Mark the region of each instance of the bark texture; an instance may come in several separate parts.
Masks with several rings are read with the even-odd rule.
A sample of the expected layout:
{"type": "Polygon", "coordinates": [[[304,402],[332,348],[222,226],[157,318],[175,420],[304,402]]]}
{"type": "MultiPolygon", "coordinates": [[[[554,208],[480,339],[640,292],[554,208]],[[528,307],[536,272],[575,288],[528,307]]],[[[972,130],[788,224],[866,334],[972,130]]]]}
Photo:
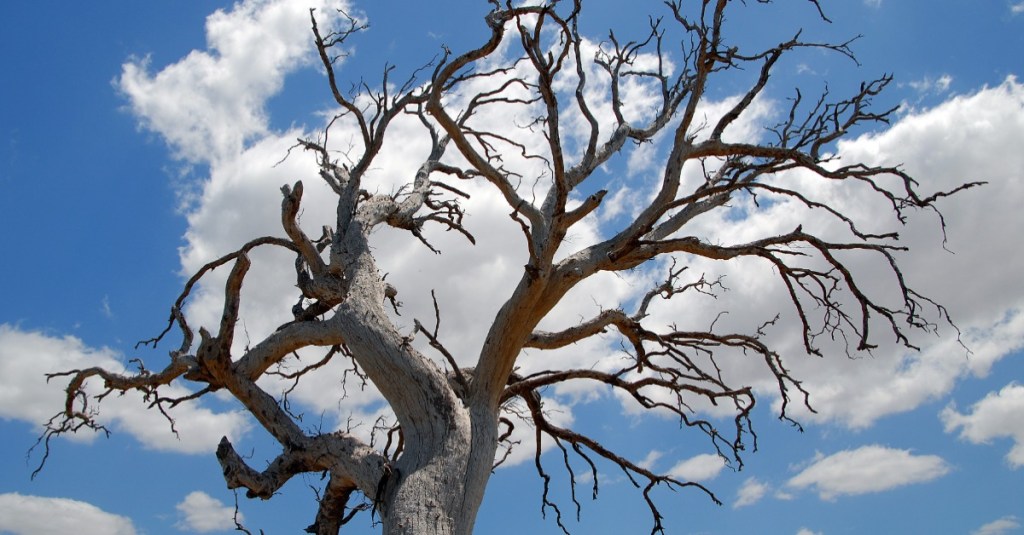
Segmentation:
{"type": "Polygon", "coordinates": [[[592,382],[618,391],[644,408],[673,412],[684,426],[704,433],[719,454],[740,465],[752,433],[749,420],[755,401],[752,387],[724,379],[715,359],[753,357],[778,385],[784,419],[791,399],[807,404],[807,392],[762,332],[729,332],[707,325],[691,329],[647,325],[651,303],[723,291],[721,280],[687,272],[688,259],[754,259],[772,268],[787,292],[806,353],[821,354],[816,338],[850,339],[852,352],[870,349],[880,326],[909,346],[908,330],[934,328],[932,316],[947,320],[944,309],[908,287],[896,259],[898,234],[863,232],[853,217],[771,177],[799,169],[825,181],[862,187],[901,221],[907,209],[933,209],[933,201],[952,192],[918,193],[918,184],[898,168],[832,161],[829,152],[851,129],[887,121],[894,109],[874,111],[870,101],[892,81],[888,76],[863,84],[847,97],[804,100],[799,92],[764,144],[733,142],[724,134],[760,97],[778,60],[797,49],[818,49],[853,58],[847,43],[804,43],[799,34],[767,49],[747,50],[726,30],[726,11],[742,7],[727,1],[669,2],[640,39],[623,39],[613,32],[599,45],[579,35],[583,0],[524,4],[496,1],[485,22],[489,35],[479,47],[456,55],[448,49],[406,81],[394,83],[387,68],[379,88],[360,82],[355,93],[345,92],[333,69],[344,45],[365,27],[353,18],[339,28],[321,29],[311,11],[312,33],[339,114],[318,139],[299,139],[296,146],[317,159],[319,174],[337,197],[336,221],[314,240],[297,223],[303,199],[303,182],[282,186],[281,237],[259,237],[203,267],[186,284],[161,335],[144,343],[154,345],[176,327],[184,339],[161,371],[119,374],[96,368],[54,374],[68,379],[66,407],[50,421],[44,439],[83,428],[102,429],[84,385],[91,380],[103,385],[103,395],[137,389],[159,410],[223,389],[235,397],[282,447],[279,456],[263,470],[250,467],[225,437],[216,451],[229,488],[245,489],[247,497],[268,499],[295,475],[312,472],[327,476],[310,533],[333,534],[359,510],[372,509],[387,534],[471,534],[488,480],[514,427],[512,411],[526,419],[535,430],[536,468],[544,484],[542,502],[563,529],[561,508],[549,497],[549,477],[541,458],[542,440],[550,440],[563,454],[578,512],[569,448],[592,468],[596,495],[596,460],[620,466],[651,506],[652,532],[663,531],[662,518],[651,492],[658,487],[708,489],[637,465],[579,431],[557,426],[544,409],[545,388],[569,381],[592,382]],[[522,230],[526,261],[515,289],[496,314],[471,367],[447,351],[434,330],[415,322],[422,345],[398,331],[387,307],[397,308],[397,291],[377,269],[369,235],[381,225],[401,229],[436,253],[423,230],[428,224],[464,235],[470,247],[477,239],[463,224],[463,182],[485,182],[505,200],[510,217],[522,230]],[[287,376],[297,382],[332,359],[350,358],[356,372],[380,392],[397,418],[385,445],[367,443],[345,431],[311,434],[301,428],[285,405],[256,383],[296,351],[320,349],[322,360],[287,376]],[[593,244],[577,248],[566,238],[581,221],[603,210],[609,183],[597,171],[631,144],[651,143],[657,136],[666,146],[655,192],[636,215],[593,244]],[[260,342],[239,352],[234,341],[251,251],[265,247],[286,249],[294,256],[298,297],[290,320],[260,342]],[[845,228],[845,239],[828,238],[799,226],[788,232],[743,243],[690,234],[687,224],[740,198],[759,196],[793,201],[845,228]],[[660,281],[628,306],[605,310],[559,332],[537,327],[574,286],[599,273],[649,269],[657,258],[673,259],[660,281]],[[395,119],[417,116],[431,150],[403,190],[386,195],[364,182],[395,119]],[[521,375],[515,368],[522,353],[562,348],[605,332],[620,335],[626,356],[617,370],[575,369],[552,361],[550,369],[521,375]],[[198,281],[215,269],[229,269],[220,325],[194,333],[183,308],[198,281]],[[712,125],[697,108],[717,78],[745,72],[748,88],[712,125]],[[867,292],[847,253],[871,256],[889,267],[897,289],[882,302],[867,292]],[[348,163],[339,163],[326,142],[331,127],[345,123],[359,133],[348,163]],[[637,115],[622,98],[631,84],[648,84],[659,98],[649,111],[637,115]],[[713,420],[689,408],[697,398],[734,409],[733,420],[713,420]],[[511,121],[503,131],[486,126],[479,118],[496,110],[534,119],[529,125],[511,121]],[[159,388],[177,380],[199,385],[194,395],[176,399],[161,398],[159,388]],[[686,182],[683,168],[703,168],[703,182],[686,182]],[[525,177],[530,164],[540,161],[541,175],[525,177]],[[440,355],[435,361],[416,348],[428,345],[440,355]]]}

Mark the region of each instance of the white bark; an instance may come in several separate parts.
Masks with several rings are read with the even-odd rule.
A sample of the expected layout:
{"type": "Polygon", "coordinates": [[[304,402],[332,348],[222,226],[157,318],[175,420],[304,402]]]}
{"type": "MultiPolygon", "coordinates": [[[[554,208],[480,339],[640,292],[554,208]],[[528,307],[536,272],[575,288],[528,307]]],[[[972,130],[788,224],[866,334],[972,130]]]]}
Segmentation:
{"type": "Polygon", "coordinates": [[[471,533],[491,473],[497,441],[496,420],[488,411],[475,411],[475,417],[468,410],[460,408],[454,411],[447,425],[434,430],[440,434],[432,441],[417,441],[406,450],[396,464],[385,494],[384,533],[408,535],[427,533],[462,535],[471,533]]]}

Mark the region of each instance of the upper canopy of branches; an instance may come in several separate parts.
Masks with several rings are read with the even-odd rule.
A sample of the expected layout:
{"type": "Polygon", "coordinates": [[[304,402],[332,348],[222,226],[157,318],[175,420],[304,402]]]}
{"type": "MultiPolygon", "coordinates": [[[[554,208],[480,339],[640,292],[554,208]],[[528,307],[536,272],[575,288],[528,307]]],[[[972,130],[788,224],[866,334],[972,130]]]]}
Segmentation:
{"type": "MultiPolygon", "coordinates": [[[[728,332],[710,326],[649,325],[650,308],[660,302],[721,293],[723,280],[686,270],[696,260],[756,259],[770,268],[790,299],[785,312],[794,317],[805,352],[821,355],[820,338],[850,340],[853,351],[873,348],[880,326],[905,345],[913,345],[907,331],[934,327],[928,316],[945,317],[945,311],[907,286],[897,261],[897,233],[866,231],[855,218],[778,176],[798,172],[822,182],[858,186],[902,220],[906,209],[929,207],[948,192],[919,193],[917,183],[898,168],[841,161],[833,156],[836,141],[854,129],[887,122],[895,109],[873,110],[872,101],[892,80],[884,75],[837,99],[826,93],[808,102],[799,90],[765,141],[730,138],[730,128],[744,120],[764,94],[777,63],[797,49],[818,49],[853,58],[849,43],[804,42],[800,31],[768,48],[748,50],[726,31],[726,15],[734,1],[668,2],[662,17],[650,19],[647,33],[630,39],[611,31],[600,43],[580,35],[581,0],[527,4],[494,1],[485,21],[490,34],[479,47],[457,54],[445,48],[436,59],[397,84],[389,65],[379,86],[360,81],[345,88],[335,67],[347,44],[366,26],[346,14],[340,28],[324,30],[311,12],[313,36],[338,112],[321,133],[296,145],[316,156],[321,178],[336,196],[336,220],[314,240],[298,224],[304,183],[282,187],[281,221],[285,237],[257,238],[203,267],[189,281],[170,313],[168,330],[177,325],[184,339],[162,371],[125,375],[94,368],[69,372],[66,408],[51,421],[45,438],[82,427],[100,428],[84,384],[93,376],[104,382],[99,398],[116,391],[139,390],[160,410],[213,391],[227,389],[283,445],[283,454],[262,472],[249,468],[225,438],[217,452],[230,488],[245,487],[251,496],[268,497],[298,472],[323,471],[331,475],[326,493],[344,501],[356,490],[373,501],[405,445],[432,439],[431,427],[470,406],[500,416],[501,439],[511,446],[516,415],[534,427],[537,469],[545,482],[543,503],[562,515],[547,493],[548,477],[540,461],[542,439],[551,438],[567,457],[567,444],[595,470],[593,455],[618,465],[643,492],[658,532],[663,525],[650,491],[658,485],[696,485],[644,469],[580,432],[555,425],[544,409],[545,388],[569,381],[589,381],[617,391],[643,408],[665,410],[708,435],[717,452],[738,464],[750,438],[754,391],[750,384],[734,384],[720,363],[737,355],[756,356],[763,370],[778,385],[783,419],[793,395],[806,405],[809,394],[764,337],[771,320],[747,332],[728,332]],[[485,182],[499,194],[514,225],[521,229],[524,265],[519,282],[493,319],[484,342],[475,355],[454,355],[440,341],[437,301],[433,331],[416,320],[414,334],[441,356],[449,372],[442,370],[396,327],[384,304],[398,312],[398,290],[379,275],[368,237],[380,225],[405,230],[436,253],[426,229],[433,225],[463,234],[470,244],[480,240],[466,223],[463,206],[469,183],[485,182]],[[346,432],[310,435],[298,427],[286,404],[256,382],[275,372],[291,386],[340,355],[351,360],[355,373],[377,388],[394,412],[402,438],[381,449],[346,432]],[[294,255],[294,275],[299,292],[289,320],[252,347],[235,343],[243,283],[250,266],[249,252],[259,247],[281,247],[294,255]],[[611,182],[601,169],[636,144],[659,143],[657,184],[631,218],[614,218],[596,242],[577,247],[567,240],[573,229],[603,209],[611,182]],[[692,223],[745,197],[792,203],[846,229],[828,235],[801,226],[749,241],[690,233],[692,223]],[[598,273],[631,271],[660,257],[672,261],[650,265],[664,273],[659,282],[633,299],[557,332],[537,327],[571,289],[598,273]],[[395,122],[416,120],[431,147],[416,172],[394,194],[375,193],[365,182],[395,122]],[[551,367],[520,374],[516,363],[524,349],[553,351],[610,331],[628,356],[616,367],[551,367]],[[198,342],[183,310],[188,296],[206,274],[230,264],[220,325],[200,329],[198,342]],[[851,253],[880,260],[895,281],[895,299],[873,297],[848,259],[851,253]],[[714,82],[728,73],[745,74],[747,87],[713,117],[702,107],[714,82]],[[202,389],[184,399],[161,398],[157,389],[181,378],[200,383],[202,389]],[[732,424],[724,429],[692,407],[697,400],[732,409],[732,424]],[[282,375],[279,367],[288,357],[318,348],[323,352],[299,371],[282,375]],[[339,157],[329,135],[341,127],[355,133],[356,147],[339,157]]],[[[314,528],[325,533],[347,519],[343,507],[324,499],[314,528]]],[[[811,5],[826,20],[816,0],[811,5]]]]}

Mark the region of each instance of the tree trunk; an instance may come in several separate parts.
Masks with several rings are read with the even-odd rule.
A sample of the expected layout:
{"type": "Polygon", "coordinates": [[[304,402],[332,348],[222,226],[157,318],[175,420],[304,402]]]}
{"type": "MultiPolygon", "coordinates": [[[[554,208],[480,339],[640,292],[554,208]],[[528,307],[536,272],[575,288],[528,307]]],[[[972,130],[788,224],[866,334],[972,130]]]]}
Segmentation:
{"type": "Polygon", "coordinates": [[[409,439],[387,482],[382,508],[384,535],[417,535],[426,534],[449,535],[467,535],[472,533],[475,520],[493,464],[497,441],[497,420],[491,410],[460,407],[446,419],[449,424],[433,426],[434,436],[409,439]]]}

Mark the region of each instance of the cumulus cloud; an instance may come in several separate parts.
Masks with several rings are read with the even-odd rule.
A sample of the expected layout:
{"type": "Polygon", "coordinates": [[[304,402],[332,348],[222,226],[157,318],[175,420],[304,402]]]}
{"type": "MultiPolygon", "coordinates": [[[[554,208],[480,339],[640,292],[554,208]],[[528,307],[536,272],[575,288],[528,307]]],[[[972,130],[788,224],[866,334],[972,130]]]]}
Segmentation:
{"type": "Polygon", "coordinates": [[[971,535],[1004,535],[1018,529],[1021,525],[1016,516],[1010,515],[1001,518],[988,523],[971,532],[971,535]]]}
{"type": "Polygon", "coordinates": [[[281,89],[285,74],[312,61],[314,52],[309,45],[309,7],[315,7],[328,25],[335,10],[324,8],[337,2],[311,2],[300,5],[280,0],[251,0],[235,4],[230,11],[218,10],[206,19],[207,51],[195,50],[178,62],[151,75],[149,58],[142,58],[125,64],[117,85],[129,99],[132,112],[140,119],[144,127],[161,134],[179,157],[191,162],[208,162],[239,153],[247,141],[267,132],[267,121],[264,106],[267,99],[281,89]]]}
{"type": "MultiPolygon", "coordinates": [[[[1014,178],[1024,159],[1013,143],[1024,136],[1024,88],[1011,77],[1001,85],[954,98],[939,106],[902,115],[891,128],[839,144],[837,160],[885,164],[906,163],[907,171],[920,178],[926,194],[977,178],[991,184],[941,203],[948,224],[946,250],[932,213],[915,214],[900,236],[916,253],[901,258],[910,283],[950,309],[974,355],[968,360],[952,329],[944,329],[942,337],[922,340],[922,352],[903,351],[884,339],[872,362],[846,359],[838,347],[825,359],[805,359],[794,331],[776,327],[769,334],[774,345],[790,358],[791,371],[810,389],[816,413],[799,414],[808,421],[837,421],[854,428],[866,427],[888,414],[912,410],[949,392],[960,377],[985,374],[991,365],[1024,344],[1024,299],[1006,290],[1024,268],[1024,251],[1006,250],[996,271],[987,263],[994,244],[1013,242],[1010,232],[1024,224],[1013,199],[1024,198],[1024,185],[1014,178]]],[[[270,132],[264,107],[294,65],[308,62],[308,19],[287,10],[284,2],[247,2],[210,18],[207,48],[152,74],[140,61],[126,65],[120,84],[141,124],[161,134],[183,159],[211,163],[209,176],[192,211],[181,259],[183,273],[191,274],[200,265],[259,235],[279,234],[280,185],[303,178],[306,189],[301,225],[317,236],[321,225],[333,223],[332,195],[317,177],[313,160],[298,153],[278,164],[295,138],[309,134],[303,131],[270,132]],[[259,49],[271,51],[251,68],[244,43],[266,36],[259,49]],[[195,102],[210,113],[181,113],[195,102]],[[248,96],[241,101],[225,98],[240,92],[248,96]]],[[[474,248],[456,234],[428,228],[427,237],[445,254],[437,256],[404,233],[384,228],[372,237],[379,264],[405,305],[399,325],[407,329],[413,317],[429,323],[433,317],[432,288],[442,312],[441,339],[461,364],[474,361],[489,321],[516,281],[523,263],[522,235],[499,196],[487,185],[459,183],[473,196],[466,204],[466,227],[480,239],[474,248]]],[[[709,306],[661,305],[651,313],[652,324],[705,327],[719,309],[732,311],[720,324],[748,332],[781,311],[785,324],[788,298],[770,270],[746,263],[729,264],[694,261],[690,272],[724,273],[730,292],[709,306]]],[[[246,336],[237,337],[238,346],[257,341],[288,317],[296,296],[290,255],[259,252],[248,277],[242,307],[246,336]]],[[[741,242],[768,233],[792,230],[805,214],[786,202],[755,210],[737,201],[735,210],[723,216],[704,215],[687,232],[722,243],[741,242]]],[[[606,277],[582,285],[544,321],[547,328],[568,327],[605,309],[626,304],[650,287],[652,273],[642,271],[606,277]]],[[[631,188],[615,191],[571,245],[578,248],[614,230],[614,223],[634,212],[649,192],[645,188],[660,156],[657,142],[629,150],[631,188]]],[[[412,117],[397,119],[366,186],[373,191],[392,191],[408,180],[428,150],[422,126],[412,117]]],[[[323,392],[336,392],[344,363],[337,363],[333,374],[310,374],[289,398],[315,411],[336,416],[339,426],[345,412],[373,415],[381,400],[374,390],[350,389],[344,404],[323,392]]],[[[520,361],[523,374],[556,360],[568,367],[610,368],[619,357],[617,340],[609,335],[554,352],[526,352],[520,361]]],[[[223,274],[214,274],[196,290],[187,312],[193,325],[215,325],[220,315],[223,274]]],[[[813,186],[808,192],[872,224],[894,224],[891,217],[865,208],[864,197],[813,186]]],[[[730,139],[754,139],[778,109],[766,99],[757,101],[727,133],[730,139]]],[[[771,396],[776,385],[746,359],[723,361],[724,374],[771,396]]],[[[640,84],[629,87],[630,115],[642,118],[651,105],[651,90],[640,84]]],[[[600,394],[587,384],[556,388],[555,394],[575,403],[600,394]]],[[[698,114],[711,120],[728,109],[735,98],[707,102],[698,114]]],[[[482,111],[478,128],[507,123],[507,117],[482,111]]],[[[341,123],[332,135],[340,150],[353,136],[341,123]]],[[[951,78],[940,76],[930,87],[948,89],[951,78]]],[[[875,279],[870,265],[865,267],[865,280],[875,279]]],[[[697,169],[689,169],[688,180],[697,180],[697,169]]],[[[582,119],[569,115],[566,125],[582,119]]]]}
{"type": "MultiPolygon", "coordinates": [[[[900,348],[882,325],[871,325],[878,348],[860,358],[847,358],[843,342],[821,341],[826,359],[805,357],[788,294],[771,267],[756,260],[722,262],[690,258],[682,259],[696,279],[702,272],[713,280],[720,275],[729,290],[716,297],[653,303],[648,320],[651,326],[679,325],[689,329],[706,329],[714,317],[718,331],[750,332],[779,313],[780,321],[767,331],[767,341],[783,355],[790,370],[810,392],[814,413],[789,405],[790,414],[809,422],[837,422],[852,428],[865,428],[887,415],[910,411],[949,393],[959,379],[986,375],[993,364],[1024,346],[1024,297],[1013,291],[1024,268],[1024,251],[1004,246],[1015,241],[1014,229],[1024,227],[1024,215],[1015,199],[1024,198],[1024,185],[1017,176],[1024,163],[1024,153],[1015,148],[1014,141],[1024,137],[1024,87],[1012,76],[999,85],[952,98],[939,106],[903,115],[892,127],[840,143],[835,150],[839,162],[863,162],[869,165],[900,165],[919,181],[923,194],[952,189],[966,181],[985,180],[988,184],[937,203],[945,216],[945,235],[934,212],[911,212],[906,226],[899,223],[864,187],[832,184],[800,172],[777,178],[781,183],[797,187],[811,197],[845,212],[868,232],[896,231],[911,253],[897,255],[908,285],[946,307],[960,331],[944,324],[936,308],[925,310],[939,327],[939,336],[923,334],[912,339],[921,351],[900,348]],[[993,251],[999,251],[999,262],[992,261],[993,251]]],[[[704,214],[685,229],[686,234],[725,244],[738,244],[791,231],[799,225],[828,237],[837,237],[845,230],[791,201],[755,205],[737,199],[730,212],[704,214]]],[[[759,393],[773,398],[778,409],[777,385],[762,367],[741,356],[723,356],[718,363],[733,384],[753,384],[759,393]]],[[[855,257],[850,263],[866,291],[886,302],[894,283],[886,265],[855,257]]],[[[698,180],[699,170],[684,171],[688,180],[698,180]]]]}
{"type": "MultiPolygon", "coordinates": [[[[194,51],[179,61],[152,72],[146,59],[126,63],[118,83],[140,125],[161,135],[177,157],[191,163],[207,163],[209,175],[198,183],[187,207],[188,227],[180,254],[182,275],[191,276],[204,264],[259,236],[280,235],[280,187],[304,178],[305,194],[300,221],[307,233],[318,236],[322,225],[333,223],[333,194],[318,176],[315,161],[298,153],[285,159],[296,138],[316,136],[300,129],[272,132],[265,109],[268,99],[280,90],[288,74],[315,61],[317,52],[310,46],[309,7],[317,8],[318,21],[326,28],[333,24],[344,2],[326,0],[302,5],[280,0],[251,0],[235,4],[229,11],[218,11],[207,19],[207,49],[194,51]]],[[[253,267],[247,276],[241,311],[243,329],[236,338],[236,352],[260,340],[289,318],[295,299],[293,256],[276,251],[258,250],[251,255],[253,267]]],[[[344,375],[345,364],[338,359],[317,377],[309,377],[288,398],[318,413],[335,413],[342,390],[337,378],[344,375]],[[324,391],[339,392],[335,397],[323,396],[324,391]]],[[[218,271],[206,276],[191,294],[186,310],[191,326],[215,329],[223,306],[223,284],[227,273],[218,271]]],[[[348,391],[348,405],[376,417],[371,407],[381,400],[372,389],[363,390],[354,385],[348,391]]],[[[291,385],[271,379],[260,384],[277,395],[291,385]]],[[[314,362],[324,355],[303,351],[298,357],[314,362]]],[[[394,165],[400,169],[412,159],[401,152],[394,165]]],[[[409,153],[416,154],[416,142],[405,145],[409,153]]],[[[285,362],[286,366],[302,366],[303,360],[285,362]]]]}
{"type": "Polygon", "coordinates": [[[17,493],[0,494],[0,532],[16,535],[54,535],[72,533],[84,535],[136,535],[136,530],[131,519],[104,511],[90,504],[76,500],[25,495],[17,493]]]}
{"type": "MultiPolygon", "coordinates": [[[[59,377],[47,382],[45,374],[99,366],[116,373],[126,371],[121,355],[107,348],[92,349],[73,336],[55,337],[33,331],[25,331],[7,324],[0,324],[0,417],[41,425],[63,407],[65,379],[59,377]]],[[[237,438],[244,434],[251,425],[244,414],[237,411],[215,412],[194,402],[183,404],[167,411],[176,421],[177,437],[171,430],[168,422],[149,409],[139,394],[131,393],[124,396],[111,396],[99,404],[99,421],[115,431],[127,432],[147,447],[157,450],[207,454],[214,450],[221,437],[237,438]]],[[[172,385],[161,390],[161,394],[168,396],[187,395],[185,387],[172,385]]],[[[97,435],[88,431],[64,436],[73,440],[93,440],[97,435]]],[[[87,391],[96,394],[100,385],[87,383],[87,391]]]]}
{"type": "Polygon", "coordinates": [[[697,482],[710,480],[715,478],[726,465],[725,460],[720,456],[716,454],[700,454],[680,462],[675,465],[668,471],[668,475],[684,481],[693,481],[697,482]]]}
{"type": "MultiPolygon", "coordinates": [[[[203,533],[232,530],[236,527],[235,520],[235,510],[233,506],[229,506],[201,491],[195,491],[188,494],[176,507],[182,519],[176,524],[177,528],[184,531],[203,533]]],[[[243,519],[243,515],[239,511],[237,519],[240,523],[243,519]]]]}
{"type": "Polygon", "coordinates": [[[797,533],[796,535],[823,535],[823,532],[816,532],[811,530],[807,528],[801,528],[797,533]]]}
{"type": "MultiPolygon", "coordinates": [[[[664,308],[661,321],[697,322],[723,309],[731,313],[723,320],[748,330],[781,311],[783,320],[769,331],[770,340],[787,358],[793,374],[803,380],[817,414],[796,411],[806,421],[837,421],[853,428],[866,428],[885,415],[909,411],[949,393],[959,378],[985,375],[994,363],[1024,346],[1024,297],[1013,291],[1024,268],[1024,250],[1004,246],[1015,241],[1014,231],[1024,226],[1024,215],[1015,199],[1024,198],[1024,185],[1017,176],[1024,165],[1024,153],[1015,148],[1015,141],[1024,137],[1024,86],[1011,76],[1000,85],[953,98],[932,109],[905,115],[889,129],[840,143],[836,156],[845,162],[859,161],[876,165],[904,163],[905,171],[919,178],[922,192],[948,190],[965,181],[984,180],[988,185],[939,202],[947,224],[944,238],[934,213],[912,213],[908,224],[902,227],[859,192],[813,183],[809,177],[790,176],[788,180],[801,181],[808,194],[831,203],[874,231],[897,230],[902,244],[913,252],[898,256],[908,284],[947,307],[962,333],[959,341],[955,329],[940,324],[939,337],[924,336],[913,339],[922,351],[903,350],[875,325],[879,347],[869,360],[845,358],[842,345],[825,346],[827,359],[803,358],[797,331],[785,327],[792,317],[785,291],[769,268],[753,263],[718,266],[711,262],[696,263],[691,270],[725,274],[730,291],[708,304],[712,309],[688,310],[684,306],[664,308]],[[993,262],[993,251],[999,251],[999,262],[993,262]]],[[[737,244],[766,234],[789,231],[801,222],[806,229],[818,219],[791,203],[784,202],[752,213],[723,239],[737,244]]],[[[737,382],[757,385],[762,393],[772,393],[776,387],[758,369],[726,362],[737,382]]],[[[883,295],[890,278],[877,275],[884,266],[854,262],[869,291],[883,295]]],[[[689,232],[714,236],[732,223],[725,217],[709,217],[689,232]]]]}
{"type": "Polygon", "coordinates": [[[883,416],[911,411],[950,392],[958,379],[973,375],[984,375],[990,365],[1020,348],[1024,317],[1015,308],[1007,312],[1012,315],[1004,320],[990,318],[991,323],[982,327],[986,318],[978,318],[972,324],[978,326],[967,330],[959,342],[947,327],[944,337],[920,351],[895,350],[891,353],[873,352],[879,356],[868,361],[837,358],[829,362],[798,362],[793,368],[806,379],[817,415],[803,413],[800,417],[818,421],[836,420],[854,429],[867,428],[883,416]]]}
{"type": "MultiPolygon", "coordinates": [[[[318,176],[314,160],[297,152],[281,162],[296,138],[316,136],[302,130],[270,132],[262,110],[268,96],[278,89],[287,71],[283,66],[300,53],[283,33],[295,31],[303,48],[308,49],[308,17],[299,31],[286,24],[294,18],[280,13],[282,2],[252,2],[238,5],[233,12],[217,15],[218,24],[208,23],[209,51],[193,53],[177,63],[140,78],[129,64],[121,85],[144,81],[126,93],[141,124],[161,134],[185,159],[209,162],[209,172],[188,215],[186,244],[181,251],[182,274],[190,275],[207,262],[258,236],[280,234],[280,185],[304,178],[305,192],[301,225],[310,234],[319,235],[322,225],[334,225],[334,195],[318,176]],[[235,48],[225,50],[215,32],[244,36],[268,32],[276,36],[259,47],[274,49],[254,73],[235,48]],[[240,91],[235,74],[263,89],[248,92],[248,100],[230,103],[241,108],[194,117],[175,111],[199,101],[204,107],[218,105],[220,96],[240,91]],[[252,118],[240,127],[220,116],[237,115],[252,118]],[[270,30],[254,30],[275,17],[283,21],[270,30]],[[189,91],[203,93],[196,98],[189,91]]],[[[521,229],[510,219],[503,199],[486,183],[459,183],[472,196],[465,203],[467,229],[483,239],[471,247],[461,235],[427,227],[425,236],[445,254],[438,256],[406,233],[382,228],[372,238],[379,268],[399,291],[403,316],[395,318],[401,328],[409,329],[413,318],[429,323],[433,315],[432,290],[442,311],[440,338],[460,363],[470,364],[480,349],[488,322],[515,285],[526,257],[521,229]]],[[[237,350],[257,341],[289,319],[296,296],[292,255],[258,250],[246,281],[241,310],[245,332],[236,338],[237,350]]],[[[375,192],[395,191],[410,180],[429,150],[429,139],[416,117],[400,117],[391,124],[386,143],[372,171],[364,178],[364,187],[375,192]]],[[[381,401],[374,389],[349,388],[343,405],[338,379],[347,363],[337,362],[319,374],[310,374],[288,398],[319,413],[337,416],[337,423],[346,422],[345,412],[370,416],[381,401]]],[[[633,277],[605,275],[574,288],[574,297],[551,313],[544,324],[561,329],[635,294],[633,277]]],[[[219,321],[225,272],[209,274],[193,293],[186,312],[192,325],[214,327],[219,321]]],[[[525,354],[520,372],[525,373],[556,357],[569,366],[592,366],[591,354],[608,355],[607,340],[594,340],[537,359],[525,354]]],[[[627,88],[630,116],[642,116],[656,90],[639,85],[627,88]]],[[[598,239],[598,220],[587,220],[569,240],[578,248],[598,239]]],[[[344,154],[355,131],[341,120],[332,131],[332,147],[344,154]]],[[[478,128],[508,124],[505,114],[483,109],[477,116],[478,128]]],[[[589,388],[562,387],[557,394],[582,399],[592,394],[589,388]]],[[[530,136],[529,144],[543,144],[540,136],[530,136]]],[[[319,359],[319,355],[300,353],[300,359],[319,359]]],[[[273,379],[260,384],[274,391],[273,379]]],[[[525,175],[544,176],[539,168],[525,175]]],[[[427,355],[441,357],[425,347],[427,355]]]]}
{"type": "Polygon", "coordinates": [[[851,450],[845,450],[828,456],[818,455],[809,466],[788,481],[787,485],[796,489],[813,488],[822,500],[832,501],[841,496],[880,492],[907,485],[928,482],[947,474],[950,469],[947,463],[940,457],[932,455],[914,455],[911,451],[890,448],[877,445],[870,445],[851,450]]]}
{"type": "Polygon", "coordinates": [[[1014,444],[1005,459],[1015,469],[1024,466],[1024,385],[1010,383],[997,392],[991,392],[982,399],[971,406],[969,413],[963,414],[957,410],[955,404],[950,404],[940,414],[947,433],[959,431],[959,437],[975,444],[986,444],[997,438],[1012,438],[1014,444]]]}
{"type": "Polygon", "coordinates": [[[963,327],[987,326],[1004,317],[1007,311],[1020,307],[1020,297],[1005,290],[1013,280],[1010,274],[1024,266],[1024,254],[999,248],[1019,226],[1022,217],[1015,201],[1024,191],[1018,175],[1024,159],[1013,143],[1024,131],[1024,86],[1011,76],[998,86],[956,97],[934,108],[904,117],[886,131],[875,135],[866,135],[840,145],[839,152],[846,161],[862,160],[868,163],[902,163],[908,173],[919,178],[923,191],[939,191],[972,180],[988,181],[987,185],[966,194],[939,202],[947,221],[947,248],[955,254],[942,250],[939,231],[931,214],[923,213],[913,218],[907,227],[900,229],[901,242],[912,247],[914,254],[901,257],[917,284],[950,306],[963,327]],[[973,284],[949,284],[950,280],[971,281],[973,275],[983,272],[992,276],[973,284]],[[999,269],[993,269],[990,259],[993,250],[1001,250],[999,269]],[[950,150],[935,151],[939,146],[950,150]]]}

